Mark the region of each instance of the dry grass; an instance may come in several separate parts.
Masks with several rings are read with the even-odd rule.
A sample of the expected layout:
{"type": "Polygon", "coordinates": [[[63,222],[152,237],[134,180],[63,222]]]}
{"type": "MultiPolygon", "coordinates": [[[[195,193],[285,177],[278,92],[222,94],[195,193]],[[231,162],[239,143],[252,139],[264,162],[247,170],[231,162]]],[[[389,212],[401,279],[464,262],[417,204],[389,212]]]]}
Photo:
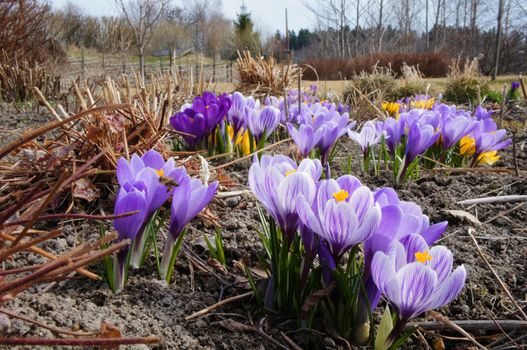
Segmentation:
{"type": "MultiPolygon", "coordinates": [[[[307,89],[311,85],[317,85],[321,91],[330,91],[342,97],[342,94],[348,81],[349,80],[321,80],[317,81],[311,80],[302,80],[302,88],[307,89]]],[[[501,76],[498,76],[495,81],[491,81],[489,77],[483,77],[482,79],[487,83],[492,90],[501,90],[504,84],[509,85],[513,81],[518,81],[518,76],[514,75],[505,75],[501,76]]],[[[429,90],[428,89],[430,95],[435,96],[440,93],[444,93],[447,83],[447,78],[424,78],[425,82],[430,85],[429,90]]],[[[231,92],[236,91],[236,83],[218,83],[212,86],[214,91],[218,93],[223,92],[231,92]]],[[[401,84],[401,80],[397,80],[397,84],[401,84]]]]}
{"type": "Polygon", "coordinates": [[[238,53],[237,65],[240,77],[240,81],[235,89],[244,93],[261,94],[282,95],[285,89],[290,88],[294,83],[298,81],[301,70],[299,66],[292,64],[291,60],[284,64],[276,63],[272,57],[265,59],[262,57],[255,59],[250,55],[250,52],[246,51],[242,54],[238,53]]]}

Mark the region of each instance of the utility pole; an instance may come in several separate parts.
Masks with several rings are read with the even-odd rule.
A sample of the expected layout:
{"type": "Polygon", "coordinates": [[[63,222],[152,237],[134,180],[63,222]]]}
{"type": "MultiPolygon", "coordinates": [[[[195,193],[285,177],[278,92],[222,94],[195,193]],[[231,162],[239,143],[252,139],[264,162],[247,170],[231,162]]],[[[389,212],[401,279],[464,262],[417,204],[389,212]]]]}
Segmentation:
{"type": "Polygon", "coordinates": [[[502,25],[502,16],[504,5],[504,0],[499,0],[499,6],[497,20],[497,30],[495,46],[494,59],[494,68],[492,74],[492,80],[496,80],[497,72],[498,74],[499,58],[499,54],[501,37],[502,25]]]}
{"type": "Polygon", "coordinates": [[[426,0],[425,7],[425,39],[425,51],[428,52],[429,50],[429,29],[428,25],[429,7],[429,0],[426,0]]]}
{"type": "Polygon", "coordinates": [[[286,7],[285,10],[285,35],[286,47],[286,51],[289,56],[290,53],[290,46],[289,39],[288,22],[288,12],[286,7]]]}

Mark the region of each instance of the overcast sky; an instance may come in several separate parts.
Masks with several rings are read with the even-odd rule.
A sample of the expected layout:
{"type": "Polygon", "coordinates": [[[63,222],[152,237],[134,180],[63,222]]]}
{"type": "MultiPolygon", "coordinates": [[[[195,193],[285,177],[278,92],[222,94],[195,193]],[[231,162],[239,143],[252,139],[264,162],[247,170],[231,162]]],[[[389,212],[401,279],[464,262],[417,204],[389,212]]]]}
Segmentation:
{"type": "MultiPolygon", "coordinates": [[[[269,35],[274,33],[278,28],[281,32],[285,32],[285,8],[288,8],[288,20],[290,30],[298,31],[301,28],[312,28],[314,20],[312,15],[302,4],[302,0],[245,0],[245,5],[251,13],[257,27],[265,34],[269,35]]],[[[112,0],[48,0],[54,8],[59,8],[65,5],[68,1],[80,7],[88,14],[99,16],[104,15],[117,15],[118,13],[112,0]]],[[[223,12],[227,18],[234,20],[243,0],[223,0],[223,12]]],[[[184,0],[172,0],[175,5],[182,6],[184,0]]]]}

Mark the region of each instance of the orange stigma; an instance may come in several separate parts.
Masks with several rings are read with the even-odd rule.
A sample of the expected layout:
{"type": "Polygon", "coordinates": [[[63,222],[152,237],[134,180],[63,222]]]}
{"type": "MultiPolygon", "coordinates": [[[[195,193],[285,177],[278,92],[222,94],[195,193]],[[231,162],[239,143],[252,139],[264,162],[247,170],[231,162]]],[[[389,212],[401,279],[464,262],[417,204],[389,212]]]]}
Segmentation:
{"type": "Polygon", "coordinates": [[[155,170],[156,174],[161,177],[164,176],[164,170],[162,169],[158,169],[160,170],[155,170]]]}
{"type": "Polygon", "coordinates": [[[344,201],[345,200],[349,197],[349,193],[345,190],[344,191],[343,189],[339,191],[334,193],[333,194],[334,199],[338,202],[344,201]]]}
{"type": "Polygon", "coordinates": [[[417,252],[415,253],[416,261],[417,261],[424,264],[425,263],[432,260],[432,257],[428,251],[425,251],[421,252],[417,252]]]}

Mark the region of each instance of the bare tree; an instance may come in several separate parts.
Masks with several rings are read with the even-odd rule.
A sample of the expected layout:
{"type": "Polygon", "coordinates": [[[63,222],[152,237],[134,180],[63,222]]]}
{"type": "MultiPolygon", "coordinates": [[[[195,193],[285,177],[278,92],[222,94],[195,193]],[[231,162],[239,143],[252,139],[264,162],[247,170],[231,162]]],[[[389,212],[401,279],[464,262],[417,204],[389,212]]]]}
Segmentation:
{"type": "Polygon", "coordinates": [[[328,49],[329,49],[332,45],[337,57],[345,58],[347,55],[349,44],[349,39],[346,32],[349,31],[349,21],[347,14],[350,10],[350,5],[351,1],[347,0],[319,0],[315,1],[304,1],[303,4],[317,19],[319,27],[325,26],[331,29],[325,33],[327,37],[331,34],[336,34],[331,38],[323,38],[323,40],[328,49]]]}
{"type": "Polygon", "coordinates": [[[140,74],[144,81],[145,78],[145,51],[147,46],[151,39],[156,27],[160,22],[165,13],[169,0],[115,0],[116,5],[118,6],[129,25],[133,30],[136,48],[140,59],[140,74]]]}

